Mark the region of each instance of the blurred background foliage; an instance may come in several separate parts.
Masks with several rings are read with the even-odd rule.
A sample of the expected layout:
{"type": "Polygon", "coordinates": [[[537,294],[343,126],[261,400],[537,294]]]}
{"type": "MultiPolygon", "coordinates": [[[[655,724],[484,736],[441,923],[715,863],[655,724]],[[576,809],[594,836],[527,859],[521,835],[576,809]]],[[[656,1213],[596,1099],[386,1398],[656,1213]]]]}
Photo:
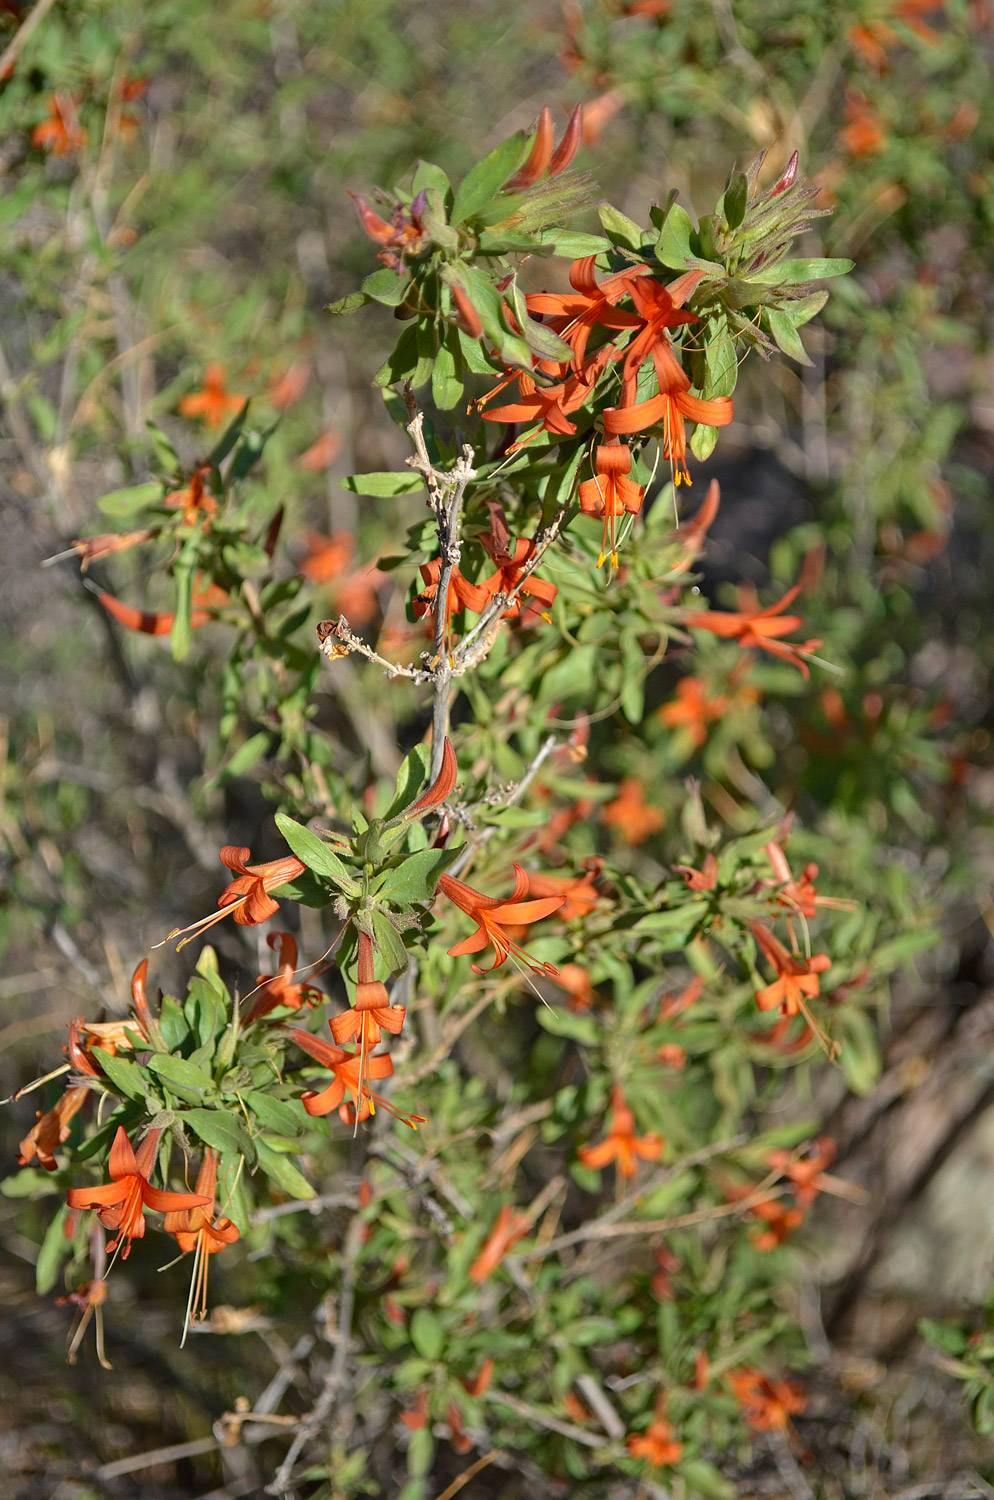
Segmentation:
{"type": "MultiPolygon", "coordinates": [[[[790,854],[819,860],[826,887],[866,905],[919,956],[848,1037],[846,1073],[765,1093],[766,1124],[806,1117],[838,1139],[843,1175],[870,1190],[869,1205],[832,1204],[793,1267],[801,1326],[817,1366],[812,1407],[798,1425],[812,1463],[776,1448],[736,1451],[725,1470],[742,1494],[896,1495],[919,1479],[964,1496],[994,1475],[969,1427],[994,1428],[988,1285],[994,1140],[990,948],[991,462],[991,17],[986,3],[765,4],[752,0],[400,5],[392,0],[236,0],[216,8],[193,0],[48,5],[0,86],[0,482],[5,520],[0,599],[0,673],[5,709],[0,813],[3,1093],[42,1070],[69,1015],[123,1012],[133,962],[185,912],[208,909],[216,894],[219,843],[257,844],[275,798],[309,792],[303,763],[323,758],[358,793],[369,770],[388,777],[425,726],[414,695],[341,661],[332,673],[304,659],[279,723],[272,719],[264,655],[232,678],[207,629],[181,664],[162,645],[119,633],[80,584],[76,559],[41,565],[108,521],[95,502],[156,472],[155,421],[188,472],[217,438],[202,419],[181,415],[183,398],[212,387],[251,398],[253,430],[272,433],[243,490],[260,528],[283,506],[283,577],[302,570],[314,592],[295,639],[309,645],[315,619],[342,611],[407,650],[406,578],[369,569],[421,515],[417,500],[377,501],[341,486],[343,475],[399,467],[406,453],[370,381],[392,344],[388,313],[333,320],[322,310],[370,271],[370,250],[345,191],[392,184],[420,155],[454,176],[545,105],[586,105],[584,169],[636,221],[672,187],[700,214],[723,188],[730,164],[767,149],[777,171],[795,148],[834,212],[804,253],[852,257],[858,265],[805,334],[810,366],[752,360],[736,393],[736,423],[711,466],[723,487],[702,587],[727,605],[742,579],[780,591],[806,568],[805,620],[838,674],[756,663],[743,678],[734,648],[705,640],[692,670],[725,705],[702,742],[665,719],[686,662],[678,649],[649,680],[640,733],[592,725],[589,760],[606,783],[635,776],[673,829],[694,776],[708,817],[742,829],[755,809],[797,808],[800,826],[790,854]]],[[[0,1210],[7,1297],[4,1374],[32,1415],[3,1438],[16,1496],[256,1494],[283,1451],[259,1423],[252,1443],[219,1459],[210,1423],[284,1371],[301,1409],[316,1283],[304,1243],[324,1236],[339,1253],[336,1219],[287,1218],[289,1254],[219,1271],[231,1335],[174,1349],[174,1307],[131,1266],[113,1332],[119,1369],[101,1383],[61,1365],[65,1313],[34,1300],[32,1268],[49,1210],[8,1197],[0,1210]],[[184,1453],[131,1473],[127,1456],[175,1443],[184,1453]]],[[[134,552],[93,567],[101,582],[142,607],[169,608],[162,568],[134,552]]],[[[467,1492],[511,1496],[536,1479],[489,1469],[467,1492]]],[[[363,1494],[362,1469],[342,1454],[323,1492],[363,1494]]],[[[0,6],[0,48],[31,22],[31,6],[0,6]]],[[[381,1417],[380,1478],[401,1446],[394,1413],[381,1417]]],[[[219,933],[222,960],[254,975],[243,937],[219,933]]],[[[473,1092],[452,1073],[445,1113],[473,1112],[473,1092]]],[[[582,707],[582,688],[553,680],[547,703],[582,707]]],[[[623,1476],[590,1494],[660,1493],[623,1476]]],[[[551,1320],[569,1328],[581,1315],[563,1289],[551,1320]]],[[[433,1495],[469,1460],[436,1459],[433,1495]]],[[[863,923],[852,969],[873,958],[873,931],[863,923]]],[[[553,1069],[541,1030],[528,1067],[553,1069]]],[[[7,1132],[15,1146],[32,1113],[26,1100],[7,1132]]],[[[590,828],[577,828],[575,856],[596,852],[590,828]]],[[[469,1342],[465,1377],[490,1350],[469,1342]]],[[[481,722],[481,759],[499,751],[481,722]]],[[[183,982],[171,957],[160,982],[183,982]]]]}

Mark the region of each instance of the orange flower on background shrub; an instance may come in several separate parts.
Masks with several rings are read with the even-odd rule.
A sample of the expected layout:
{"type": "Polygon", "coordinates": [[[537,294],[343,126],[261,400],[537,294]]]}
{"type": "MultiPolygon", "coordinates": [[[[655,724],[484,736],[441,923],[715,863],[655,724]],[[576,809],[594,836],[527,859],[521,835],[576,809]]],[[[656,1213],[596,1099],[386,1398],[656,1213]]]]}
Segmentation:
{"type": "Polygon", "coordinates": [[[80,101],[65,93],[54,93],[49,100],[49,117],[32,128],[31,143],[56,157],[63,157],[75,154],[87,143],[87,132],[78,122],[77,110],[80,101]]]}
{"type": "Polygon", "coordinates": [[[781,1015],[790,1017],[801,1013],[809,1020],[806,1001],[820,994],[820,975],[832,965],[828,955],[820,954],[807,958],[794,957],[761,923],[751,922],[750,928],[763,955],[777,972],[777,979],[756,992],[757,1005],[764,1011],[779,1008],[781,1015]]]}
{"type": "Polygon", "coordinates": [[[654,1132],[641,1136],[635,1135],[635,1119],[619,1087],[613,1087],[609,1132],[603,1140],[592,1146],[580,1147],[578,1154],[583,1164],[596,1170],[602,1170],[612,1162],[616,1163],[618,1174],[626,1178],[633,1176],[637,1170],[638,1159],[651,1162],[660,1159],[664,1144],[662,1137],[654,1132]]]}
{"type": "Polygon", "coordinates": [[[626,777],[620,783],[617,797],[603,807],[602,818],[603,822],[616,829],[626,844],[635,845],[643,843],[664,826],[665,816],[661,810],[646,803],[642,782],[636,777],[626,777]]]}
{"type": "Polygon", "coordinates": [[[245,403],[246,397],[228,391],[226,387],[224,366],[212,361],[205,369],[203,386],[200,390],[189,393],[180,400],[178,407],[179,414],[192,420],[200,420],[207,428],[217,428],[241,409],[245,403]]]}
{"type": "Polygon", "coordinates": [[[709,697],[705,686],[701,679],[695,676],[681,678],[676,687],[676,697],[658,710],[658,717],[666,727],[687,732],[692,744],[698,748],[706,742],[710,724],[722,718],[728,707],[728,699],[722,696],[709,697]]]}
{"type": "Polygon", "coordinates": [[[788,642],[782,638],[804,625],[801,616],[781,614],[799,593],[802,585],[796,584],[773,605],[760,609],[754,590],[744,589],[740,591],[745,607],[737,611],[695,611],[686,616],[686,624],[692,629],[705,630],[723,639],[735,641],[742,648],[757,648],[797,666],[805,677],[810,674],[804,658],[822,645],[819,638],[800,643],[788,642]]]}
{"type": "Polygon", "coordinates": [[[784,1380],[773,1380],[754,1367],[744,1367],[729,1373],[728,1379],[734,1394],[742,1409],[744,1419],[755,1430],[761,1432],[784,1430],[789,1426],[790,1418],[805,1409],[806,1399],[800,1383],[784,1380]]]}
{"type": "Polygon", "coordinates": [[[469,1278],[478,1284],[482,1284],[494,1273],[514,1245],[528,1233],[529,1223],[527,1216],[506,1204],[501,1209],[481,1250],[469,1269],[469,1278]]]}
{"type": "Polygon", "coordinates": [[[633,1457],[642,1459],[654,1467],[661,1468],[677,1463],[683,1455],[683,1445],[675,1439],[672,1426],[665,1416],[665,1398],[660,1398],[652,1421],[644,1432],[630,1434],[626,1440],[629,1453],[633,1457]]]}
{"type": "Polygon", "coordinates": [[[600,899],[600,895],[595,884],[595,877],[599,869],[599,861],[591,861],[594,867],[582,875],[575,876],[527,874],[528,895],[541,898],[561,897],[562,903],[554,914],[565,922],[584,918],[594,911],[600,899]]]}
{"type": "Polygon", "coordinates": [[[574,1012],[585,1012],[593,1007],[596,997],[588,971],[578,964],[571,963],[560,965],[555,982],[568,996],[567,1007],[574,1012]]]}

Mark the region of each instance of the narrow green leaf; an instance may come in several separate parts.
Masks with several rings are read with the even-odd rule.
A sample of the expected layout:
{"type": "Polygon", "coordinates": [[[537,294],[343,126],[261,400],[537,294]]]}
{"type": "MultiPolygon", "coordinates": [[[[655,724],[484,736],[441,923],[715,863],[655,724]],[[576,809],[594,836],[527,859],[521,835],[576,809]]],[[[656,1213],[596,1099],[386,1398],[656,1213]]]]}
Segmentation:
{"type": "Polygon", "coordinates": [[[598,216],[605,232],[613,243],[622,245],[633,250],[638,250],[641,246],[643,231],[641,227],[626,215],[608,203],[598,205],[598,216]]]}
{"type": "Polygon", "coordinates": [[[148,506],[162,500],[165,486],[157,480],[123,488],[110,492],[99,499],[97,504],[102,513],[117,519],[124,519],[132,516],[148,506]]]}
{"type": "Polygon", "coordinates": [[[688,214],[679,204],[674,203],[670,208],[658,237],[655,249],[656,256],[663,265],[676,269],[684,269],[691,254],[691,237],[693,233],[693,224],[688,214]]]}
{"type": "Polygon", "coordinates": [[[330,880],[349,895],[358,894],[359,886],[339,857],[334,852],[319,836],[283,813],[277,813],[275,819],[277,827],[294,854],[314,873],[330,880]]]}
{"type": "Polygon", "coordinates": [[[805,350],[800,337],[790,319],[783,313],[773,309],[767,309],[764,314],[764,320],[771,335],[782,352],[804,366],[811,366],[811,362],[805,350]]]}
{"type": "Polygon", "coordinates": [[[254,1155],[252,1143],[240,1118],[234,1112],[220,1109],[192,1108],[181,1112],[177,1117],[180,1124],[187,1128],[204,1143],[220,1151],[235,1153],[251,1161],[254,1155]]]}
{"type": "Polygon", "coordinates": [[[57,1211],[47,1229],[41,1245],[36,1263],[36,1290],[39,1295],[44,1296],[52,1290],[58,1277],[59,1267],[71,1248],[71,1242],[64,1236],[63,1227],[67,1212],[67,1207],[64,1203],[57,1211]]]}
{"type": "Polygon", "coordinates": [[[312,1199],[316,1196],[315,1190],[302,1173],[288,1158],[260,1140],[256,1144],[256,1152],[260,1167],[275,1184],[294,1199],[305,1201],[312,1199]]]}
{"type": "Polygon", "coordinates": [[[448,849],[438,850],[432,849],[418,852],[409,856],[395,868],[388,871],[378,887],[378,894],[397,905],[426,902],[433,897],[439,876],[448,864],[452,863],[459,850],[448,849]]]}
{"type": "Polygon", "coordinates": [[[393,497],[403,494],[414,493],[423,488],[423,479],[411,471],[398,472],[384,471],[373,471],[368,473],[345,476],[340,482],[343,488],[357,494],[375,497],[393,497]]]}
{"type": "Polygon", "coordinates": [[[491,203],[505,183],[518,169],[527,157],[533,137],[531,132],[518,132],[499,145],[469,171],[456,190],[449,222],[457,226],[463,223],[491,203]]]}

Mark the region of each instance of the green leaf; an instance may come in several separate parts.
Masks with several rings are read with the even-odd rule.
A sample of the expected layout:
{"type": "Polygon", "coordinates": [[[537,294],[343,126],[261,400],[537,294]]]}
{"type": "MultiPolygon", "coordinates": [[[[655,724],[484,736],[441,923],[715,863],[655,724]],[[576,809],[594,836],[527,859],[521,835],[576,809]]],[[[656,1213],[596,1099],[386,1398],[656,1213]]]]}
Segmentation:
{"type": "Polygon", "coordinates": [[[698,424],[695,428],[690,440],[690,448],[695,457],[701,462],[705,462],[712,454],[717,444],[719,432],[717,428],[704,424],[698,424]]]}
{"type": "Polygon", "coordinates": [[[161,500],[164,493],[164,487],[161,481],[156,480],[112,491],[100,498],[97,503],[98,507],[104,514],[117,519],[124,519],[132,516],[148,506],[161,500]]]}
{"type": "Polygon", "coordinates": [[[325,311],[334,316],[347,316],[363,307],[372,299],[360,290],[348,294],[325,306],[325,311]]]}
{"type": "Polygon", "coordinates": [[[705,352],[706,382],[703,393],[706,399],[732,395],[736,386],[738,368],[735,346],[725,321],[721,319],[712,335],[708,339],[705,352]]]}
{"type": "Polygon", "coordinates": [[[849,273],[854,268],[854,261],[844,258],[813,258],[787,260],[747,273],[750,282],[766,285],[792,284],[836,277],[849,273]]]}
{"type": "Polygon", "coordinates": [[[227,427],[205,461],[210,467],[216,469],[233,449],[241,433],[249,411],[250,401],[246,400],[227,427]]]}
{"type": "Polygon", "coordinates": [[[440,411],[449,411],[459,403],[464,393],[464,384],[458,373],[458,361],[456,352],[459,347],[455,334],[456,330],[450,327],[438,349],[433,367],[431,385],[433,402],[440,411]]]}
{"type": "Polygon", "coordinates": [[[192,639],[191,611],[192,605],[192,568],[177,566],[173,574],[176,587],[174,620],[170,634],[171,653],[174,661],[183,661],[188,655],[192,639]]]}
{"type": "Polygon", "coordinates": [[[161,1052],[152,1056],[148,1064],[149,1070],[162,1080],[171,1091],[179,1094],[181,1098],[197,1101],[214,1088],[213,1080],[208,1072],[190,1061],[161,1052]]]}
{"type": "Polygon", "coordinates": [[[748,183],[744,174],[738,172],[732,179],[723,196],[723,211],[726,222],[730,229],[735,229],[741,224],[745,211],[748,193],[748,183]]]}
{"type": "Polygon", "coordinates": [[[489,205],[506,182],[525,161],[533,141],[533,133],[521,131],[508,138],[471,169],[456,189],[450,219],[451,224],[458,226],[489,205]]]}
{"type": "Polygon", "coordinates": [[[408,964],[407,950],[395,928],[385,913],[374,909],[372,919],[374,934],[377,946],[389,973],[393,974],[403,972],[408,964]]]}
{"type": "Polygon", "coordinates": [[[292,851],[313,873],[330,880],[349,895],[357,894],[360,887],[343,863],[326,842],[317,835],[285,814],[277,812],[275,820],[277,827],[292,851]]]}
{"type": "Polygon", "coordinates": [[[434,163],[422,159],[418,161],[411,185],[411,191],[416,196],[419,192],[434,189],[444,196],[452,189],[448,176],[442,168],[434,163]]]}
{"type": "Polygon", "coordinates": [[[782,352],[802,365],[811,366],[811,361],[807,355],[802,342],[791,320],[782,312],[772,309],[767,309],[764,314],[765,323],[771,335],[782,352]]]}
{"type": "Polygon", "coordinates": [[[606,233],[614,244],[620,244],[637,251],[641,246],[643,231],[641,227],[626,215],[608,203],[598,205],[598,216],[606,233]]]}
{"type": "Polygon", "coordinates": [[[460,849],[422,850],[409,856],[397,867],[388,871],[378,887],[378,894],[394,904],[401,905],[427,902],[433,897],[439,876],[448,864],[452,863],[460,849]]]}
{"type": "Polygon", "coordinates": [[[796,329],[803,326],[821,311],[828,301],[829,295],[828,290],[823,290],[806,297],[789,300],[782,303],[780,309],[796,329]]]}
{"type": "Polygon", "coordinates": [[[266,1128],[287,1136],[299,1135],[306,1121],[306,1115],[301,1106],[283,1100],[277,1099],[262,1091],[250,1091],[244,1096],[245,1100],[252,1112],[266,1128]]]}
{"type": "Polygon", "coordinates": [[[445,1332],[442,1323],[427,1307],[419,1307],[413,1314],[409,1327],[411,1341],[418,1353],[430,1361],[438,1361],[445,1346],[445,1332]]]}
{"type": "Polygon", "coordinates": [[[346,476],[340,481],[342,487],[356,494],[375,497],[395,497],[403,494],[414,493],[423,488],[423,479],[409,470],[402,472],[378,471],[346,476]]]}
{"type": "Polygon", "coordinates": [[[611,241],[602,236],[579,232],[549,229],[541,231],[538,237],[540,243],[552,249],[555,254],[573,259],[602,254],[611,248],[611,241]]]}
{"type": "Polygon", "coordinates": [[[219,1151],[233,1153],[251,1161],[254,1153],[252,1144],[241,1120],[234,1112],[220,1109],[193,1108],[181,1112],[177,1117],[179,1124],[188,1128],[203,1142],[219,1151]]]}
{"type": "Polygon", "coordinates": [[[177,1050],[189,1034],[189,1029],[181,1008],[173,996],[164,996],[160,1007],[159,1026],[165,1046],[171,1051],[177,1050]]]}
{"type": "Polygon", "coordinates": [[[315,1190],[302,1173],[286,1156],[281,1154],[261,1140],[256,1143],[256,1149],[259,1165],[269,1178],[281,1189],[295,1199],[304,1201],[312,1199],[316,1196],[315,1190]]]}
{"type": "Polygon", "coordinates": [[[185,1011],[187,1018],[196,1031],[198,1043],[202,1046],[213,1042],[227,1024],[230,999],[226,1002],[223,986],[207,977],[198,976],[190,980],[185,1011]]]}
{"type": "Polygon", "coordinates": [[[95,1048],[93,1054],[102,1070],[117,1091],[132,1099],[144,1099],[148,1091],[148,1082],[141,1068],[134,1062],[119,1056],[113,1055],[101,1048],[95,1048]]]}
{"type": "Polygon", "coordinates": [[[64,1203],[58,1210],[47,1228],[41,1245],[36,1263],[36,1290],[39,1295],[44,1296],[53,1288],[57,1280],[59,1267],[71,1248],[71,1241],[66,1239],[63,1228],[68,1208],[64,1203]]]}
{"type": "Polygon", "coordinates": [[[393,798],[384,816],[387,821],[407,807],[415,800],[419,792],[427,785],[430,765],[430,751],[424,744],[418,744],[408,754],[403,761],[397,774],[393,798]]]}
{"type": "Polygon", "coordinates": [[[691,254],[691,237],[693,233],[693,223],[686,211],[675,202],[670,208],[658,237],[655,249],[656,256],[663,265],[676,269],[684,269],[691,254]]]}
{"type": "Polygon", "coordinates": [[[215,779],[215,784],[221,785],[247,773],[261,760],[265,757],[272,742],[272,736],[266,731],[261,731],[247,738],[231,755],[215,779]]]}
{"type": "Polygon", "coordinates": [[[536,1007],[535,1014],[541,1026],[552,1035],[571,1040],[583,1046],[597,1046],[602,1039],[601,1027],[593,1017],[578,1014],[568,1009],[544,1005],[536,1007]]]}
{"type": "Polygon", "coordinates": [[[406,295],[410,280],[399,275],[388,267],[384,267],[368,275],[362,283],[361,292],[366,297],[387,306],[399,306],[406,295]]]}

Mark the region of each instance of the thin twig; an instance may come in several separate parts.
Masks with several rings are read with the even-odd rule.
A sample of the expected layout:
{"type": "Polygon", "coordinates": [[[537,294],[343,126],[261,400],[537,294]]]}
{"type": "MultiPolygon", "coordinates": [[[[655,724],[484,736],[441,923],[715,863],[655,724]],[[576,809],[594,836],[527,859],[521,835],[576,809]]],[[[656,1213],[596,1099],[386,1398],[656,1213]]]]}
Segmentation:
{"type": "Polygon", "coordinates": [[[56,0],[38,0],[34,7],[26,17],[0,57],[0,78],[3,78],[12,67],[27,41],[53,6],[56,0]]]}

